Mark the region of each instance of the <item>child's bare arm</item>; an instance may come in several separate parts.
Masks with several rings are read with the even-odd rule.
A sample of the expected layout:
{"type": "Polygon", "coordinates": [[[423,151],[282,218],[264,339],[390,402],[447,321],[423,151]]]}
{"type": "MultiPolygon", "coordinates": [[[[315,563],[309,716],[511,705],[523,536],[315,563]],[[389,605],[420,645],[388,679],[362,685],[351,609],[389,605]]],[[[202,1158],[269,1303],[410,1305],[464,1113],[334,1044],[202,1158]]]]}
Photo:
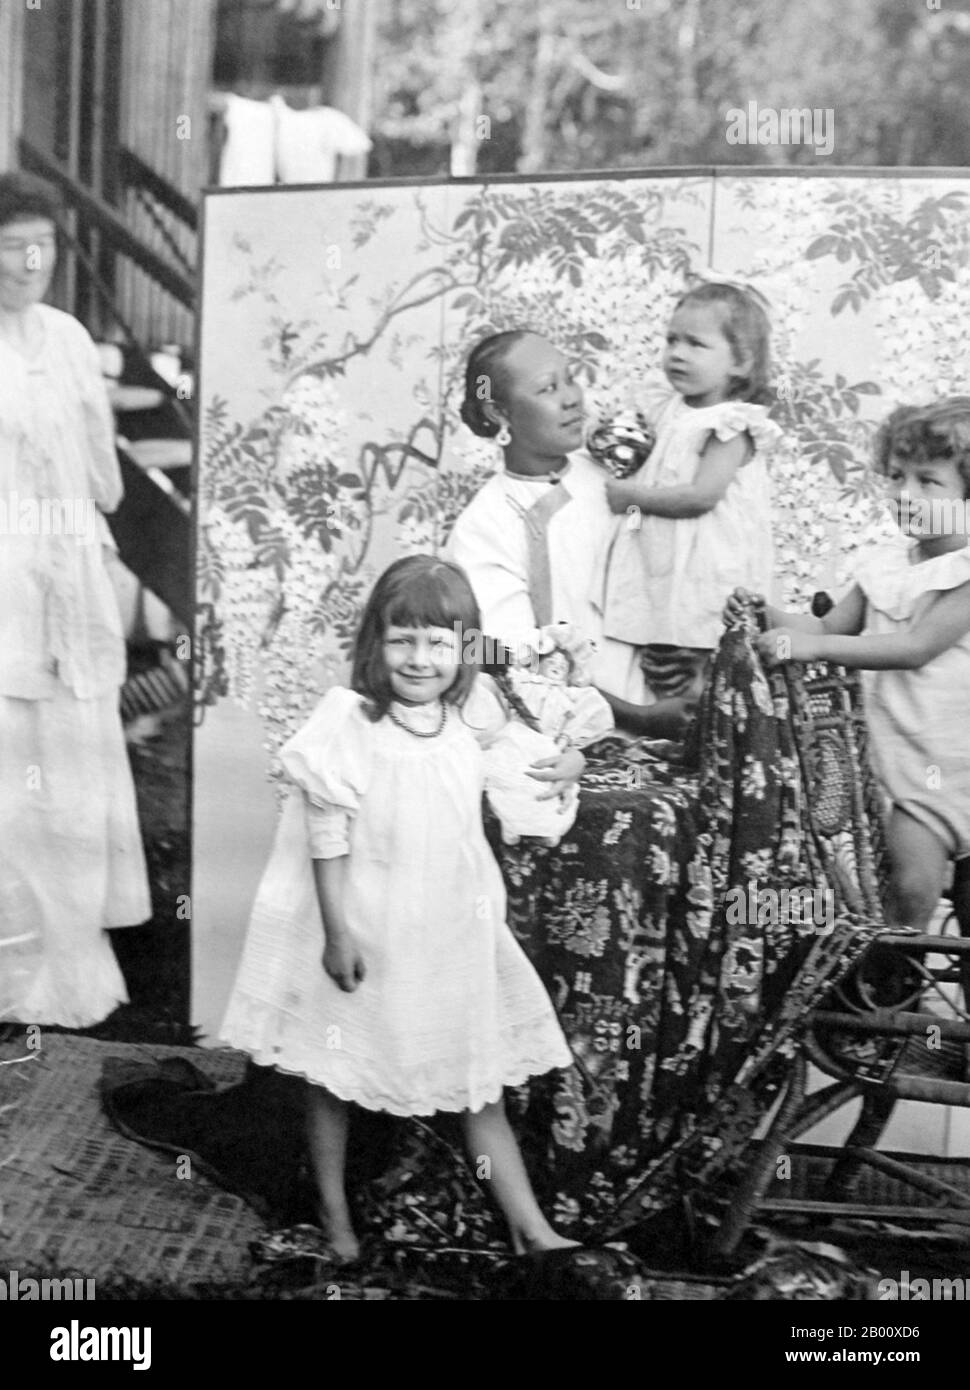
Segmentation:
{"type": "Polygon", "coordinates": [[[549,790],[541,793],[537,792],[536,800],[541,801],[550,800],[567,790],[572,783],[579,781],[585,768],[586,760],[579,748],[570,748],[559,752],[557,755],[537,760],[526,771],[526,775],[538,781],[551,783],[549,790]]]}
{"type": "Polygon", "coordinates": [[[853,669],[919,669],[970,632],[970,582],[939,594],[912,628],[888,634],[854,635],[831,631],[814,636],[778,628],[763,634],[756,640],[763,658],[770,661],[797,660],[825,660],[853,669]]]}
{"type": "Polygon", "coordinates": [[[752,452],[750,437],[745,433],[723,442],[712,435],[702,453],[698,470],[691,483],[666,487],[645,487],[633,481],[608,479],[606,483],[606,491],[611,510],[620,513],[636,506],[642,513],[676,519],[696,518],[713,509],[725,494],[739,467],[743,465],[752,452]]]}
{"type": "Polygon", "coordinates": [[[348,934],[348,929],[344,912],[344,891],[346,875],[347,854],[338,857],[322,859],[314,858],[312,862],[315,885],[325,932],[328,937],[348,934]]]}
{"type": "Polygon", "coordinates": [[[859,585],[854,585],[850,592],[822,618],[807,614],[789,612],[764,603],[760,595],[752,595],[743,590],[735,590],[728,600],[724,612],[724,620],[726,624],[736,620],[739,614],[741,603],[754,601],[760,604],[763,610],[767,629],[783,628],[795,632],[819,636],[841,634],[858,634],[863,629],[865,618],[865,597],[859,585]]]}
{"type": "Polygon", "coordinates": [[[346,992],[353,992],[365,977],[365,963],[354,935],[347,923],[344,908],[347,855],[334,858],[312,860],[314,881],[324,927],[325,941],[323,964],[326,973],[346,992]]]}

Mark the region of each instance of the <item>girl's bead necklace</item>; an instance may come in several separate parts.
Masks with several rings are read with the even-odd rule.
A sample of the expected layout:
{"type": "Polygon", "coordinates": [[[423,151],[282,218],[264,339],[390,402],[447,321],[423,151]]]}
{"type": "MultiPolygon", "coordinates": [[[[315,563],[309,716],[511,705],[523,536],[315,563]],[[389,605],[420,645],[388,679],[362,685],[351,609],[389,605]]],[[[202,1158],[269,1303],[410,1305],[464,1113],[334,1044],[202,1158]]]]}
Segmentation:
{"type": "Polygon", "coordinates": [[[445,725],[447,714],[447,707],[443,702],[440,707],[440,717],[437,728],[426,730],[420,730],[413,727],[395,713],[392,707],[387,709],[388,717],[398,726],[415,737],[424,738],[434,738],[441,734],[445,725]]]}

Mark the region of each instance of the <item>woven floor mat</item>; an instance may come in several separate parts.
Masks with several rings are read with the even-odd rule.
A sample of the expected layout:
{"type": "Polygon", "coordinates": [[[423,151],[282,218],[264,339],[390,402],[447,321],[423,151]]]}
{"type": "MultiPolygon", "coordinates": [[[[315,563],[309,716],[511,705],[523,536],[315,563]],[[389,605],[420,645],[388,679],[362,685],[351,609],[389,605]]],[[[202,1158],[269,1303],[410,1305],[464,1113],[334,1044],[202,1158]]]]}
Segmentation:
{"type": "Polygon", "coordinates": [[[219,1086],[236,1082],[242,1075],[245,1058],[228,1052],[105,1043],[71,1035],[44,1034],[40,1053],[27,1054],[22,1038],[0,1045],[0,1265],[25,1272],[108,1280],[123,1272],[141,1281],[185,1285],[238,1281],[251,1266],[248,1243],[263,1229],[258,1218],[242,1199],[227,1193],[197,1173],[179,1178],[177,1158],[130,1142],[111,1127],[101,1108],[98,1088],[103,1064],[108,1057],[187,1056],[219,1086]]]}
{"type": "MultiPolygon", "coordinates": [[[[246,1058],[228,1051],[105,1043],[68,1034],[43,1034],[41,1051],[28,1053],[22,1037],[0,1044],[0,1269],[17,1270],[22,1277],[69,1277],[95,1281],[96,1296],[145,1296],[153,1287],[163,1291],[159,1296],[218,1296],[215,1289],[239,1290],[222,1296],[253,1296],[251,1243],[265,1231],[257,1215],[241,1198],[224,1191],[199,1172],[179,1178],[179,1155],[156,1151],[128,1139],[112,1127],[102,1110],[99,1086],[105,1064],[185,1057],[219,1088],[242,1080],[246,1058]],[[130,1283],[139,1292],[118,1293],[130,1283]]],[[[426,1272],[396,1279],[386,1290],[375,1276],[341,1281],[341,1297],[422,1298],[420,1283],[435,1271],[431,1264],[426,1272]]],[[[641,1293],[644,1298],[704,1300],[724,1296],[717,1283],[674,1276],[647,1280],[641,1293]]],[[[275,1297],[271,1285],[262,1296],[275,1297]]]]}
{"type": "MultiPolygon", "coordinates": [[[[242,1080],[246,1059],[233,1052],[106,1043],[72,1035],[46,1034],[38,1054],[27,1054],[22,1039],[0,1043],[0,1269],[17,1270],[21,1276],[93,1279],[99,1296],[141,1296],[157,1286],[167,1297],[216,1296],[253,1296],[251,1245],[265,1228],[244,1200],[221,1189],[199,1172],[179,1178],[177,1155],[153,1150],[128,1139],[111,1127],[101,1108],[99,1085],[105,1062],[186,1058],[220,1088],[242,1080]],[[138,1295],[117,1291],[129,1282],[139,1285],[138,1295]]],[[[420,1261],[414,1274],[389,1280],[380,1270],[341,1282],[341,1298],[441,1298],[445,1285],[433,1261],[420,1261]]],[[[660,1274],[643,1280],[640,1296],[649,1300],[717,1300],[727,1296],[725,1281],[660,1274]]],[[[293,1292],[318,1276],[296,1271],[278,1286],[268,1285],[260,1297],[323,1297],[317,1288],[293,1292]]]]}

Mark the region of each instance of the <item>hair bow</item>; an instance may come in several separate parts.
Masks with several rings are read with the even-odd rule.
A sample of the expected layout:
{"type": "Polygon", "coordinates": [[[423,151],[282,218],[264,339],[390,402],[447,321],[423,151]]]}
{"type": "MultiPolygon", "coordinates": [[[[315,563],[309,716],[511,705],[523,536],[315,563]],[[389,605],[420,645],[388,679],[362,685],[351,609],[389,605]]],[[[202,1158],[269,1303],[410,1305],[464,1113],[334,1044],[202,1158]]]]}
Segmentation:
{"type": "Polygon", "coordinates": [[[762,292],[742,276],[737,275],[731,276],[722,273],[711,267],[692,269],[687,275],[688,288],[693,288],[702,283],[710,284],[727,285],[753,298],[769,317],[771,309],[769,302],[762,292]]]}

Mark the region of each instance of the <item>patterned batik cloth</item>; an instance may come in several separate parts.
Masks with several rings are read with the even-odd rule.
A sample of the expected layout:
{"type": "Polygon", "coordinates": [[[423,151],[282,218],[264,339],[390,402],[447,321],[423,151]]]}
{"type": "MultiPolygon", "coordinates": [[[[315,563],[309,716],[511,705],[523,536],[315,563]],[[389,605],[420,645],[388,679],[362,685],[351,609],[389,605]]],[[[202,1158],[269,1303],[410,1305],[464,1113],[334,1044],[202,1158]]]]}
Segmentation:
{"type": "Polygon", "coordinates": [[[645,647],[640,654],[640,665],[647,685],[658,700],[680,697],[699,699],[706,683],[712,656],[712,651],[682,647],[675,647],[656,644],[645,647]]]}
{"type": "Polygon", "coordinates": [[[711,1197],[714,1179],[729,1175],[790,1074],[797,1033],[826,989],[854,963],[882,922],[878,885],[882,841],[861,721],[838,674],[817,667],[812,680],[827,680],[844,715],[825,749],[842,767],[839,813],[827,809],[834,779],[811,721],[800,667],[763,671],[745,626],[724,634],[696,730],[701,763],[695,778],[651,745],[640,745],[640,762],[617,767],[619,749],[603,746],[608,760],[584,777],[581,814],[573,833],[556,854],[503,850],[503,864],[510,887],[510,920],[555,998],[577,1065],[551,1082],[532,1084],[521,1120],[526,1143],[545,1176],[543,1194],[562,1224],[587,1236],[615,1235],[681,1199],[684,1191],[711,1197]],[[764,912],[760,904],[785,902],[784,890],[823,912],[764,912]]]}

